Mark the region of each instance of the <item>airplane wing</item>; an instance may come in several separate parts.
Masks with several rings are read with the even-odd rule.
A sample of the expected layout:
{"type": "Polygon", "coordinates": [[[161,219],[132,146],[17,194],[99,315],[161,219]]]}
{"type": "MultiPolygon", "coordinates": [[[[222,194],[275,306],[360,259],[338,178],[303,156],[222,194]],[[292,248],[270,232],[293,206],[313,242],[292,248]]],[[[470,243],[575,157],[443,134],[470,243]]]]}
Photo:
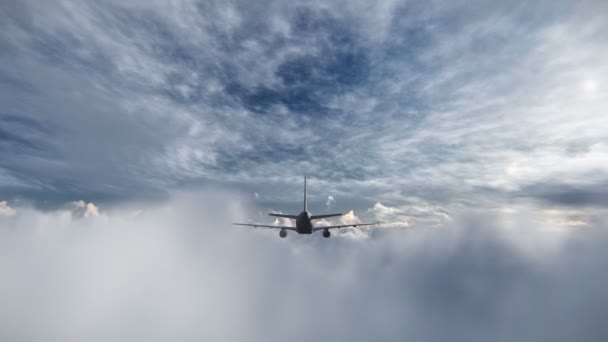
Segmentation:
{"type": "Polygon", "coordinates": [[[276,226],[272,225],[256,224],[235,223],[234,223],[233,224],[235,225],[248,226],[256,228],[258,227],[267,228],[285,229],[288,230],[297,231],[296,227],[288,226],[276,226]]]}
{"type": "Polygon", "coordinates": [[[340,213],[336,213],[338,214],[330,214],[316,215],[312,215],[310,218],[310,220],[313,220],[327,218],[332,217],[341,216],[344,214],[340,213]]]}
{"type": "Polygon", "coordinates": [[[380,224],[380,222],[377,222],[373,223],[361,223],[351,224],[339,225],[327,226],[323,226],[313,227],[313,232],[316,231],[327,229],[341,228],[354,227],[365,226],[376,225],[380,224]]]}

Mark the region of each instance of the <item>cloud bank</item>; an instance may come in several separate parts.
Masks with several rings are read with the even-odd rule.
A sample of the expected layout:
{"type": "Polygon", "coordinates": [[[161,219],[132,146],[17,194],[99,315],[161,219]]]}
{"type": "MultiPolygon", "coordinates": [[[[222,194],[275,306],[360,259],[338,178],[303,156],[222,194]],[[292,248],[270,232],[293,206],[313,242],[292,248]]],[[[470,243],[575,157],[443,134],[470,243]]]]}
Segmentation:
{"type": "Polygon", "coordinates": [[[607,235],[605,224],[599,223],[579,229],[557,229],[533,215],[465,214],[444,225],[421,225],[408,229],[376,229],[363,236],[346,232],[325,240],[319,235],[279,238],[274,231],[231,227],[230,222],[253,212],[238,196],[210,189],[204,195],[178,194],[162,204],[131,203],[92,215],[74,215],[81,205],[48,212],[20,206],[12,217],[0,216],[0,339],[8,341],[57,341],[76,340],[99,341],[170,341],[221,340],[225,341],[314,340],[359,341],[379,340],[458,341],[604,341],[608,336],[605,320],[608,308],[607,272],[605,267],[607,235]]]}
{"type": "Polygon", "coordinates": [[[0,45],[0,184],[1,200],[26,200],[46,208],[78,199],[108,204],[131,199],[162,200],[173,190],[211,184],[235,186],[261,195],[260,207],[300,208],[292,194],[300,191],[302,174],[312,175],[311,207],[321,209],[330,194],[348,207],[364,210],[378,202],[403,211],[411,201],[439,209],[433,216],[465,206],[495,210],[516,201],[540,208],[578,209],[591,217],[598,207],[605,208],[606,197],[594,190],[606,186],[608,69],[606,7],[602,1],[562,1],[540,2],[517,1],[509,6],[496,2],[432,1],[418,4],[407,1],[220,1],[184,1],[165,3],[154,1],[57,1],[46,3],[25,0],[1,2],[0,45]]]}

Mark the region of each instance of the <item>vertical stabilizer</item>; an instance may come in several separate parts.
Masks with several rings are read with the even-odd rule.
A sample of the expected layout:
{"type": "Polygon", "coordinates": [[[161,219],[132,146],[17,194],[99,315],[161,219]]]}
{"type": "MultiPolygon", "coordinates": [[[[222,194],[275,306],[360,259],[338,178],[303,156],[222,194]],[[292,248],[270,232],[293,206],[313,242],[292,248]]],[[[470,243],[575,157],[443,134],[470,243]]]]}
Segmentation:
{"type": "Polygon", "coordinates": [[[304,178],[304,211],[307,211],[307,190],[306,175],[304,178]]]}

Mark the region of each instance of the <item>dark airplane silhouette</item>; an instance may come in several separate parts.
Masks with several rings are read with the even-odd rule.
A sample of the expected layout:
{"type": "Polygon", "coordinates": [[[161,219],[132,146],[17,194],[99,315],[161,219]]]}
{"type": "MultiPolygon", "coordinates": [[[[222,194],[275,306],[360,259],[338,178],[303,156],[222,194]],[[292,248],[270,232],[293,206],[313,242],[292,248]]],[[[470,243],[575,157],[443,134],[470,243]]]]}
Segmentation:
{"type": "Polygon", "coordinates": [[[315,215],[310,214],[307,209],[307,192],[306,177],[304,177],[304,209],[299,215],[291,215],[275,213],[269,213],[270,216],[280,217],[284,218],[295,219],[296,223],[296,227],[290,226],[279,226],[259,224],[232,223],[236,225],[280,229],[279,236],[284,239],[287,235],[287,230],[291,230],[296,232],[299,234],[311,234],[316,231],[323,230],[323,236],[328,239],[331,235],[329,229],[376,225],[380,222],[370,223],[363,223],[339,225],[314,227],[312,223],[313,220],[339,216],[344,215],[340,213],[335,214],[315,215]]]}

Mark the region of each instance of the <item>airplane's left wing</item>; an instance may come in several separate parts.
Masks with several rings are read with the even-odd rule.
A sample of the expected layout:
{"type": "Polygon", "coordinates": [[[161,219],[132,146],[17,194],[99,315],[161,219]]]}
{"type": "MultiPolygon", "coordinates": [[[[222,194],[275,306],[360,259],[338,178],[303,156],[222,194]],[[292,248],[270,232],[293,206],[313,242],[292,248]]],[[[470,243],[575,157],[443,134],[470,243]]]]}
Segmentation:
{"type": "Polygon", "coordinates": [[[354,227],[366,226],[377,225],[381,223],[379,222],[376,222],[372,223],[361,223],[351,224],[339,225],[327,226],[323,226],[313,227],[313,232],[316,231],[327,229],[341,228],[354,227]]]}
{"type": "Polygon", "coordinates": [[[234,225],[247,226],[253,227],[255,228],[259,227],[266,228],[270,228],[283,229],[297,231],[296,227],[288,226],[276,226],[272,225],[256,224],[235,223],[234,224],[233,222],[234,225]]]}

